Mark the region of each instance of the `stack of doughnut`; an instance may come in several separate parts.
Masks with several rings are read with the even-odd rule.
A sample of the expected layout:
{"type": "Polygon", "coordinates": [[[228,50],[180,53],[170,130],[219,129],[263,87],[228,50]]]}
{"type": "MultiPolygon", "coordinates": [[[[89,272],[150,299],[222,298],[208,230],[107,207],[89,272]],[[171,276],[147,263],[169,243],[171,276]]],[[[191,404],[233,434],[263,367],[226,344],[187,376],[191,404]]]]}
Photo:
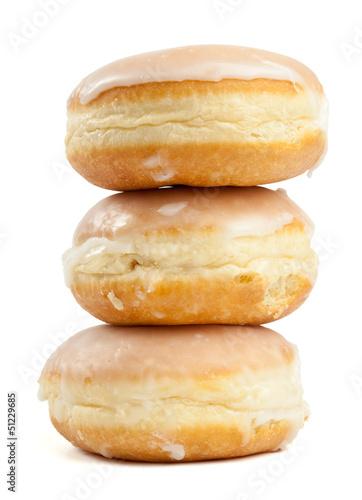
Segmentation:
{"type": "Polygon", "coordinates": [[[306,300],[316,280],[318,259],[310,244],[314,226],[308,216],[281,189],[273,190],[257,186],[288,179],[316,168],[326,153],[327,100],[315,73],[294,59],[265,51],[235,46],[206,45],[176,48],[128,57],[97,70],[81,82],[69,97],[66,151],[69,162],[88,181],[103,188],[120,191],[98,202],[82,219],[75,230],[72,247],[63,255],[65,281],[80,306],[104,323],[74,335],[51,355],[40,376],[39,398],[48,400],[51,421],[57,430],[74,445],[105,457],[155,462],[177,462],[236,457],[280,449],[292,441],[309,415],[308,405],[304,402],[297,348],[273,330],[260,326],[290,314],[306,300]]]}

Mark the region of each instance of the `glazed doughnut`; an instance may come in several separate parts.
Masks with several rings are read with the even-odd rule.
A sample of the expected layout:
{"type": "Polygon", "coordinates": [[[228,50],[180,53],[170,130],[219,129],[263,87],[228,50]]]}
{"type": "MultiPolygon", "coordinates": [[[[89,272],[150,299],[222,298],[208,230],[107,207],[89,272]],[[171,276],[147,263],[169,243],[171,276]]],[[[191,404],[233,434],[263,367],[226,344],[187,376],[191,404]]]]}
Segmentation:
{"type": "Polygon", "coordinates": [[[121,325],[186,324],[261,324],[283,317],[297,308],[307,297],[315,281],[318,257],[310,247],[313,225],[305,213],[280,190],[275,191],[260,187],[231,187],[209,188],[172,187],[152,190],[122,192],[106,198],[93,207],[84,217],[75,231],[73,245],[63,256],[65,280],[80,305],[97,318],[108,323],[121,325]]]}
{"type": "Polygon", "coordinates": [[[74,445],[109,458],[149,461],[188,461],[235,457],[282,448],[294,438],[308,416],[308,408],[303,398],[297,349],[274,331],[261,327],[223,326],[218,325],[196,326],[121,327],[101,325],[83,331],[73,336],[55,351],[44,367],[40,379],[39,398],[48,400],[51,420],[56,429],[74,445]]]}
{"type": "Polygon", "coordinates": [[[69,162],[85,179],[98,186],[114,190],[132,190],[179,184],[195,186],[250,186],[275,182],[291,178],[316,167],[321,160],[326,149],[327,102],[322,87],[314,73],[300,62],[285,56],[261,50],[235,46],[206,45],[177,48],[143,54],[119,60],[96,71],[85,78],[73,92],[68,101],[68,118],[66,142],[66,152],[69,162]]]}

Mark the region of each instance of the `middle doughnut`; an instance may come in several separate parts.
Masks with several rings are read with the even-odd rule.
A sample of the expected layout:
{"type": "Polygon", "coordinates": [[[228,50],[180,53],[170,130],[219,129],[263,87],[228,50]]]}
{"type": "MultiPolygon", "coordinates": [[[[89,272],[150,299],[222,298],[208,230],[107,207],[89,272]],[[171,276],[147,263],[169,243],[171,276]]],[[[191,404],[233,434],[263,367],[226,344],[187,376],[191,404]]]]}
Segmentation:
{"type": "Polygon", "coordinates": [[[290,313],[302,304],[309,294],[316,280],[318,257],[310,247],[313,224],[303,211],[279,189],[275,191],[260,187],[238,188],[196,188],[174,187],[145,191],[120,193],[102,200],[87,213],[75,231],[72,248],[65,253],[63,259],[66,282],[80,305],[98,319],[115,325],[210,324],[262,324],[278,319],[290,313]]]}

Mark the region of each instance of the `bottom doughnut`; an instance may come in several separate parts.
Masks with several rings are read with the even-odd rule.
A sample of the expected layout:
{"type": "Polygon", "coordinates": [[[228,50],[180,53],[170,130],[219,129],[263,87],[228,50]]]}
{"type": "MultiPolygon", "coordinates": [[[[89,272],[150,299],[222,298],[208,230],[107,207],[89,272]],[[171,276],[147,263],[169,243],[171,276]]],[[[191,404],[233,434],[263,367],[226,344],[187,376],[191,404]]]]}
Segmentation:
{"type": "Polygon", "coordinates": [[[277,333],[262,327],[223,326],[117,327],[103,325],[80,332],[58,348],[45,365],[40,378],[40,399],[48,399],[51,420],[57,431],[74,445],[105,457],[154,462],[176,462],[238,457],[282,448],[294,438],[308,416],[308,405],[303,401],[297,349],[277,333]]]}

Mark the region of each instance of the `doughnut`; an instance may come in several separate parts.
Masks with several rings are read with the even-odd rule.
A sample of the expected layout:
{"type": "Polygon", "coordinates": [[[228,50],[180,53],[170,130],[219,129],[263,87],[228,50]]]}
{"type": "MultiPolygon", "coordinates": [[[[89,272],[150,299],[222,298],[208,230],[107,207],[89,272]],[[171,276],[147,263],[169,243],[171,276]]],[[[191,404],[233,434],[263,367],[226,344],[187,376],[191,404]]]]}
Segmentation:
{"type": "Polygon", "coordinates": [[[316,279],[317,256],[310,246],[313,224],[303,211],[280,188],[276,191],[261,187],[229,187],[197,188],[180,186],[118,193],[101,200],[85,215],[75,230],[72,247],[63,255],[65,281],[79,304],[95,317],[105,322],[117,325],[240,324],[262,324],[278,319],[290,313],[302,304],[309,294],[316,279]]]}
{"type": "Polygon", "coordinates": [[[138,55],[119,60],[101,68],[88,76],[79,84],[68,99],[68,117],[66,141],[66,155],[73,168],[94,185],[113,190],[129,190],[153,188],[167,185],[212,186],[251,186],[285,180],[313,169],[320,163],[326,150],[327,104],[323,89],[316,76],[310,69],[294,59],[267,51],[236,46],[205,45],[175,48],[138,55]]]}
{"type": "Polygon", "coordinates": [[[40,376],[39,399],[48,401],[51,420],[57,431],[75,446],[111,458],[157,462],[189,461],[236,457],[283,448],[292,441],[308,416],[308,405],[304,402],[300,376],[300,367],[297,349],[276,332],[263,327],[212,325],[122,327],[99,325],[76,334],[59,347],[46,363],[40,376]]]}

